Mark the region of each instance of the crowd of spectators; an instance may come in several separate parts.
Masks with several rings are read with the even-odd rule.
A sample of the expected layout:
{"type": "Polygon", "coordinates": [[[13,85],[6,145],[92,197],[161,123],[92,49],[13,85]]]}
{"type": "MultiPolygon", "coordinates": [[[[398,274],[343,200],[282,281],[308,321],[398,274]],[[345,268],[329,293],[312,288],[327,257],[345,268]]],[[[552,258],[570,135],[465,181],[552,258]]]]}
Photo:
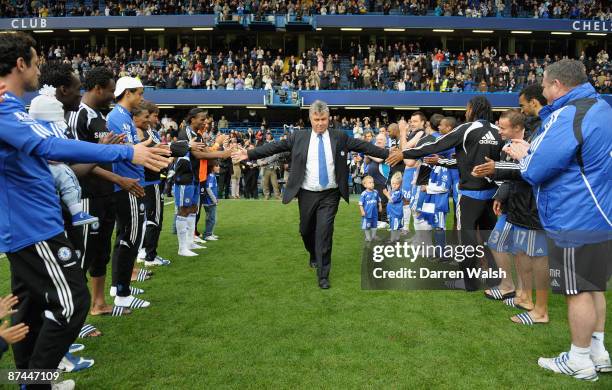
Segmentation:
{"type": "MultiPolygon", "coordinates": [[[[349,49],[343,53],[326,53],[320,48],[313,48],[298,55],[285,54],[282,49],[245,48],[235,51],[215,52],[201,47],[191,48],[187,43],[175,54],[166,49],[150,50],[121,49],[114,54],[103,48],[83,54],[69,53],[63,45],[44,48],[43,56],[48,60],[58,60],[70,63],[81,78],[92,67],[103,66],[113,69],[117,77],[129,75],[139,78],[146,86],[161,89],[224,89],[228,90],[279,89],[287,91],[357,89],[410,91],[465,92],[517,92],[525,86],[541,82],[546,65],[561,59],[562,55],[547,55],[542,58],[534,58],[527,54],[500,54],[493,46],[456,53],[440,49],[426,52],[416,43],[395,43],[385,47],[372,44],[364,48],[360,43],[351,43],[349,49]]],[[[579,59],[584,62],[594,87],[601,93],[611,93],[611,78],[612,66],[608,53],[602,49],[594,58],[582,53],[579,59]]]]}
{"type": "Polygon", "coordinates": [[[242,15],[246,14],[263,15],[272,14],[276,15],[357,14],[379,13],[388,14],[482,17],[525,17],[548,18],[593,19],[608,20],[612,19],[612,12],[607,0],[566,0],[562,1],[520,0],[322,0],[161,0],[120,0],[110,1],[94,0],[90,1],[76,0],[71,1],[27,0],[0,0],[0,17],[96,16],[119,16],[193,14],[220,14],[227,18],[231,15],[242,15]]]}

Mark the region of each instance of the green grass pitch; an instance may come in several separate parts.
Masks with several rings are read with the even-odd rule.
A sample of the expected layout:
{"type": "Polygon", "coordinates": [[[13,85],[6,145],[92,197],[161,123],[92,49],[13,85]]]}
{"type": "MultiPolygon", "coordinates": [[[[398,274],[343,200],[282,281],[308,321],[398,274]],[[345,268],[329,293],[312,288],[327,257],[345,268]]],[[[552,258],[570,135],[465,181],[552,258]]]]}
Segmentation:
{"type": "MultiPolygon", "coordinates": [[[[552,356],[568,349],[570,344],[565,305],[561,296],[552,296],[550,303],[550,324],[529,327],[512,324],[508,317],[519,312],[483,298],[482,292],[468,294],[460,291],[361,291],[360,272],[363,239],[357,202],[340,205],[335,227],[330,291],[319,290],[299,235],[297,202],[285,206],[277,201],[230,200],[220,203],[216,233],[222,239],[208,244],[197,258],[178,258],[176,237],[170,234],[172,206],[168,204],[159,253],[174,261],[170,267],[156,268],[153,280],[134,284],[146,290],[141,297],[152,302],[151,308],[136,310],[132,316],[117,318],[87,318],[105,334],[97,339],[85,339],[86,349],[78,354],[96,359],[95,367],[63,377],[75,379],[80,389],[267,388],[388,388],[507,389],[612,388],[612,374],[601,374],[598,383],[582,383],[571,378],[546,372],[537,365],[538,356],[552,356]]],[[[9,272],[7,259],[0,259],[0,295],[9,293],[9,272]]],[[[14,367],[10,351],[0,362],[0,369],[14,367]]]]}

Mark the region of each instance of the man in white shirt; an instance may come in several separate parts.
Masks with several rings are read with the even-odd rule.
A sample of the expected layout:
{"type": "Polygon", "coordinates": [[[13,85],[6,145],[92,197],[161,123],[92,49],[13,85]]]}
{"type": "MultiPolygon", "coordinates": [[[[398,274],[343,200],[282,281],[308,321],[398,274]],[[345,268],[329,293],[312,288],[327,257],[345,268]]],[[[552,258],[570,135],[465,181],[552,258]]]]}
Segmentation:
{"type": "Polygon", "coordinates": [[[329,109],[325,102],[317,100],[311,104],[309,113],[312,130],[297,130],[284,140],[269,143],[254,149],[236,151],[231,155],[234,160],[254,160],[284,152],[291,152],[291,172],[283,196],[283,203],[289,203],[293,198],[298,197],[300,216],[300,232],[306,249],[310,256],[310,267],[316,267],[319,287],[323,289],[329,289],[329,274],[331,266],[332,239],[334,222],[341,196],[348,202],[348,173],[347,156],[353,151],[385,159],[389,155],[389,151],[377,147],[367,142],[350,137],[344,131],[329,129],[329,109]]]}

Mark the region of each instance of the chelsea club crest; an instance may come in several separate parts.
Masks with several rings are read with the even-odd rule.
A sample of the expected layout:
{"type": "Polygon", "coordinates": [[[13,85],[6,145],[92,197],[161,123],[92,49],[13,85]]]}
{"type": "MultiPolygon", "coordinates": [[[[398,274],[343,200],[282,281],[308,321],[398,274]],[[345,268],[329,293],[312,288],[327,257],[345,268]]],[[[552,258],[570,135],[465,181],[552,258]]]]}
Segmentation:
{"type": "Polygon", "coordinates": [[[58,257],[61,261],[65,261],[63,262],[70,260],[72,256],[72,251],[70,248],[66,247],[61,247],[58,251],[58,257]]]}

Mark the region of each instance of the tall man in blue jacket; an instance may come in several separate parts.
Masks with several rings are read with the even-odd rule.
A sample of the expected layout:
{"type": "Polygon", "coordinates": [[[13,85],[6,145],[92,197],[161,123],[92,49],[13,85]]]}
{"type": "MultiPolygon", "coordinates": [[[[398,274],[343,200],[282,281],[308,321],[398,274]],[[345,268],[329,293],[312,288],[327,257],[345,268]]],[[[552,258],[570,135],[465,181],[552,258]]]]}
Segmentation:
{"type": "Polygon", "coordinates": [[[56,369],[61,359],[77,336],[89,310],[90,298],[80,261],[72,245],[65,236],[60,204],[46,160],[73,162],[107,162],[128,161],[160,170],[169,160],[157,154],[170,154],[163,149],[147,148],[146,144],[133,146],[125,145],[102,145],[48,136],[39,124],[28,116],[22,97],[26,91],[38,90],[39,71],[35,40],[24,34],[0,35],[0,85],[5,84],[8,92],[0,97],[0,148],[0,185],[3,189],[0,199],[0,252],[5,252],[10,262],[12,291],[20,300],[12,319],[13,323],[25,322],[31,330],[26,338],[13,346],[16,367],[20,369],[56,369]]]}
{"type": "Polygon", "coordinates": [[[508,150],[512,157],[520,160],[522,177],[533,186],[542,225],[549,238],[549,263],[552,291],[563,293],[566,297],[572,344],[569,352],[564,352],[555,358],[540,358],[537,363],[545,369],[572,376],[578,379],[594,381],[598,379],[597,372],[612,372],[610,357],[603,344],[606,307],[604,292],[612,270],[612,150],[612,109],[595,91],[588,81],[584,65],[576,60],[562,60],[547,67],[543,79],[543,93],[549,104],[540,111],[542,126],[530,145],[521,140],[514,140],[508,150]]]}

